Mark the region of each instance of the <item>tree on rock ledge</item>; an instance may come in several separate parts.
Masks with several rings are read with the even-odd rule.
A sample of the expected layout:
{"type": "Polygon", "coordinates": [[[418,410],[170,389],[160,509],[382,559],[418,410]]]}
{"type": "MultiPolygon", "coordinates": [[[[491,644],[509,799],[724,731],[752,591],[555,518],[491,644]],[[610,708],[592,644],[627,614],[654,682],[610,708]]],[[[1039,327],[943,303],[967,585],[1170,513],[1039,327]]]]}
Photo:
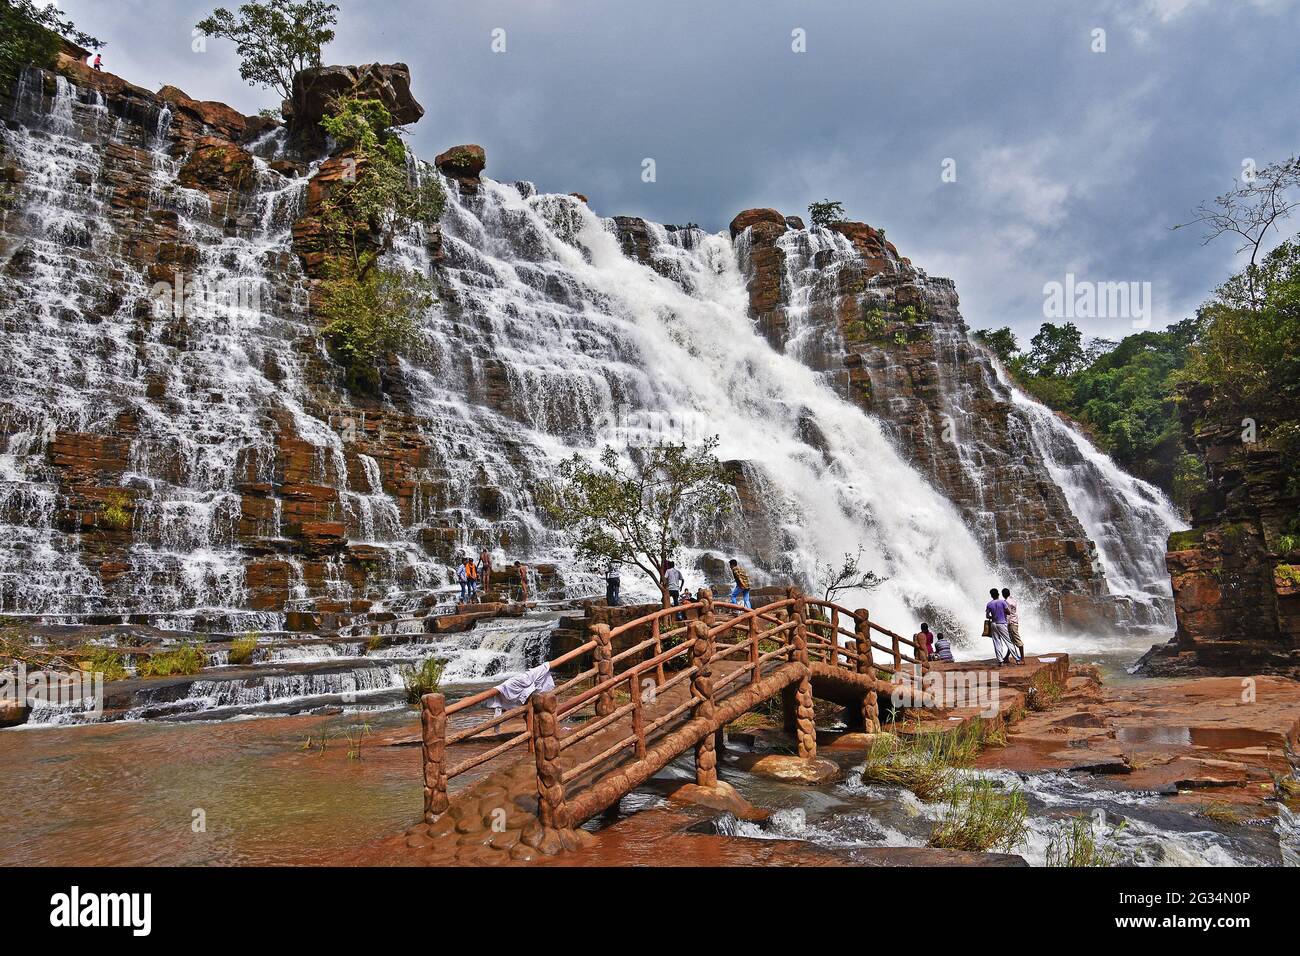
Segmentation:
{"type": "Polygon", "coordinates": [[[224,38],[234,42],[241,61],[240,75],[247,83],[276,90],[283,100],[293,100],[293,77],[305,68],[321,66],[321,47],[333,40],[338,8],[336,4],[312,0],[296,3],[291,0],[267,0],[240,5],[238,15],[221,6],[196,25],[196,29],[208,36],[224,38]]]}
{"type": "Polygon", "coordinates": [[[580,560],[601,572],[607,563],[640,569],[659,587],[663,607],[671,604],[665,579],[667,562],[673,559],[682,544],[682,533],[685,528],[708,529],[727,513],[734,490],[714,452],[719,440],[715,436],[695,447],[667,442],[633,450],[627,457],[607,445],[596,464],[577,454],[561,463],[558,481],[542,488],[541,504],[568,536],[580,560]]]}

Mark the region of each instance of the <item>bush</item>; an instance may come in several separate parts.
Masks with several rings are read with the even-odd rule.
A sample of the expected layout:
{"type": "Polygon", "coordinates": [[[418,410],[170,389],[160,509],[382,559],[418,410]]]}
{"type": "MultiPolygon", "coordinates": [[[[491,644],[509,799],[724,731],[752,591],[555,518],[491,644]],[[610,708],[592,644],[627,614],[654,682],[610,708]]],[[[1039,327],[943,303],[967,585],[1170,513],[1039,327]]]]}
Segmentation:
{"type": "Polygon", "coordinates": [[[355,392],[373,394],[379,390],[378,361],[383,354],[407,352],[418,339],[417,316],[431,305],[428,282],[422,276],[377,266],[355,270],[347,258],[331,262],[320,288],[318,310],[324,321],[323,331],[331,354],[346,370],[348,386],[355,392]]]}
{"type": "Polygon", "coordinates": [[[417,667],[410,665],[404,666],[401,671],[405,687],[407,703],[418,707],[423,696],[438,690],[446,661],[431,657],[426,659],[417,667]]]}
{"type": "Polygon", "coordinates": [[[78,652],[78,668],[87,673],[101,673],[105,681],[122,680],[129,676],[123,656],[107,648],[88,644],[78,652]]]}
{"type": "Polygon", "coordinates": [[[232,641],[228,656],[229,664],[244,665],[252,662],[253,655],[257,647],[258,633],[249,633],[232,641]]]}
{"type": "Polygon", "coordinates": [[[141,661],[136,671],[140,677],[158,677],[195,674],[206,665],[206,656],[201,645],[191,642],[186,642],[173,650],[155,654],[141,661]]]}
{"type": "Polygon", "coordinates": [[[124,493],[117,493],[110,498],[103,510],[102,517],[105,524],[114,529],[123,530],[130,528],[132,524],[131,498],[124,493]]]}
{"type": "Polygon", "coordinates": [[[932,833],[929,846],[938,848],[982,852],[995,849],[1009,851],[1024,841],[1026,833],[1027,800],[1018,789],[1003,791],[990,780],[976,779],[957,783],[947,793],[948,808],[932,833]]]}

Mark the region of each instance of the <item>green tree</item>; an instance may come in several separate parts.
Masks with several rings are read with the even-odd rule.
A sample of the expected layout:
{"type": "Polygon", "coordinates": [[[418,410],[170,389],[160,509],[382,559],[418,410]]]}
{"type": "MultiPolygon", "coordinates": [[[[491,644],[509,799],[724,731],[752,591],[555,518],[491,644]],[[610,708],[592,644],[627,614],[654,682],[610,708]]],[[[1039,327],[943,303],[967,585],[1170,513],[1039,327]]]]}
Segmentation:
{"type": "Polygon", "coordinates": [[[982,329],[974,331],[974,338],[993,352],[1005,366],[1010,363],[1013,356],[1019,352],[1019,346],[1013,331],[1008,327],[1003,327],[996,329],[982,329]]]}
{"type": "Polygon", "coordinates": [[[334,39],[338,8],[336,4],[312,0],[296,3],[291,0],[265,0],[241,4],[236,14],[221,6],[195,26],[204,35],[232,40],[241,62],[240,75],[248,84],[272,89],[280,94],[282,100],[293,100],[293,77],[303,69],[321,66],[321,48],[334,39]]]}
{"type": "Polygon", "coordinates": [[[83,47],[100,50],[105,44],[96,38],[83,32],[54,5],[38,5],[31,0],[0,0],[0,81],[7,87],[14,82],[21,71],[30,64],[45,67],[52,66],[60,47],[60,37],[64,37],[83,47]]]}
{"type": "Polygon", "coordinates": [[[607,563],[639,569],[658,586],[664,607],[671,603],[664,577],[667,564],[682,546],[683,528],[711,526],[729,510],[734,490],[714,452],[719,441],[715,436],[697,446],[669,443],[634,449],[627,456],[606,445],[596,465],[578,454],[560,464],[558,480],[544,487],[540,496],[543,507],[567,536],[579,559],[599,571],[607,563]]]}
{"type": "Polygon", "coordinates": [[[1071,321],[1059,326],[1052,323],[1043,323],[1039,331],[1031,340],[1026,366],[1034,375],[1068,376],[1082,367],[1085,360],[1081,331],[1071,321]]]}
{"type": "Polygon", "coordinates": [[[813,202],[808,207],[811,223],[817,226],[827,226],[836,222],[841,222],[845,220],[845,211],[842,202],[826,199],[819,202],[813,202]]]}

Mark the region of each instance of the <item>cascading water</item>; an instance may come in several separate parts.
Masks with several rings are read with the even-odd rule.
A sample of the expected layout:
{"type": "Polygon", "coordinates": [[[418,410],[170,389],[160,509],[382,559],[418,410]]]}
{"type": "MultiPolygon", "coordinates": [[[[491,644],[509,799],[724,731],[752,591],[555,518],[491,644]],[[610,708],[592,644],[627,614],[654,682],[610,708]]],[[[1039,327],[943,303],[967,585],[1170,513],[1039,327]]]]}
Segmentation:
{"type": "MultiPolygon", "coordinates": [[[[870,595],[844,595],[898,628],[922,608],[977,627],[988,581],[1015,579],[993,523],[956,506],[912,465],[882,422],[841,396],[831,309],[861,258],[846,237],[825,229],[791,230],[782,237],[785,341],[773,344],[749,317],[745,270],[749,239],[647,224],[647,262],[626,253],[614,221],[597,218],[580,200],[484,180],[471,196],[448,180],[440,263],[432,263],[423,228],[398,237],[391,263],[436,279],[440,297],[423,319],[424,347],[400,362],[400,405],[427,446],[409,497],[399,507],[373,450],[354,447],[336,415],[365,431],[365,413],[342,400],[318,401],[329,362],[307,309],[305,279],[292,252],[291,227],[301,212],[306,180],[285,177],[254,156],[253,186],[216,204],[205,192],[179,186],[172,110],[159,107],[140,130],[106,110],[102,96],[57,79],[49,93],[32,73],[15,99],[20,121],[2,131],[4,151],[25,175],[18,205],[4,212],[4,233],[16,240],[1,304],[6,341],[0,372],[12,391],[0,409],[0,530],[15,544],[0,556],[0,594],[4,609],[29,612],[158,611],[181,623],[198,608],[222,608],[231,629],[280,627],[276,613],[250,612],[249,560],[272,551],[287,570],[284,600],[375,598],[398,586],[435,590],[449,583],[442,558],[431,557],[423,531],[457,549],[559,564],[570,596],[600,589],[541,520],[534,490],[563,456],[659,440],[721,436],[720,455],[737,463],[748,497],[723,528],[684,527],[688,543],[680,562],[698,587],[697,558],[738,555],[759,566],[758,582],[813,579],[815,566],[863,546],[866,564],[889,581],[870,595]],[[84,559],[94,539],[70,524],[66,483],[50,466],[52,446],[65,434],[115,437],[128,450],[125,468],[110,483],[132,494],[131,528],[123,562],[84,559]],[[349,550],[366,565],[364,584],[339,554],[310,558],[285,530],[290,502],[274,493],[263,516],[248,514],[245,488],[275,488],[280,437],[287,431],[313,450],[311,483],[334,494],[349,550]],[[122,162],[138,162],[148,197],[138,215],[174,224],[176,244],[195,251],[184,267],[183,310],[162,310],[121,225],[122,162]]],[[[1032,444],[1094,541],[1111,590],[1133,605],[1137,623],[1168,623],[1168,601],[1155,571],[1171,512],[1083,445],[1063,424],[1024,405],[1032,444]]],[[[973,442],[955,443],[970,487],[981,489],[988,465],[973,442]]],[[[969,401],[958,382],[942,390],[960,438],[969,401]]],[[[623,586],[628,598],[654,597],[647,583],[630,577],[623,586]]],[[[413,175],[439,175],[423,163],[411,163],[413,175]]]]}
{"type": "MultiPolygon", "coordinates": [[[[576,451],[588,455],[604,441],[720,435],[719,456],[748,462],[766,477],[764,509],[775,515],[790,568],[809,577],[817,563],[864,545],[868,564],[890,580],[869,598],[877,619],[905,627],[914,606],[940,607],[954,617],[967,615],[993,573],[974,538],[953,508],[901,458],[873,419],[843,400],[797,357],[777,352],[757,333],[747,315],[747,298],[734,247],[726,236],[653,228],[655,269],[625,257],[609,226],[573,197],[524,195],[518,188],[485,180],[475,201],[452,199],[443,220],[447,259],[441,272],[455,307],[430,311],[427,330],[436,369],[461,368],[465,381],[413,367],[417,410],[426,420],[440,420],[458,395],[474,394],[479,356],[492,355],[509,387],[505,399],[475,410],[482,435],[512,432],[527,472],[545,475],[549,462],[576,451]],[[819,449],[805,440],[810,422],[826,444],[819,449]],[[663,436],[661,423],[670,421],[677,435],[663,436]]],[[[471,462],[495,460],[498,481],[517,489],[523,483],[504,471],[489,439],[465,448],[471,462]]],[[[739,535],[733,526],[727,540],[692,540],[693,551],[727,547],[739,535]]],[[[407,267],[424,270],[417,242],[403,248],[407,267]]],[[[624,589],[639,597],[645,586],[634,580],[624,589]]]]}
{"type": "Polygon", "coordinates": [[[1173,620],[1173,603],[1170,581],[1165,566],[1165,545],[1170,533],[1188,527],[1163,493],[1152,485],[1126,473],[1047,408],[1012,387],[1012,400],[1026,414],[1032,439],[1056,484],[1063,490],[1071,509],[1097,548],[1097,555],[1111,593],[1121,601],[1122,622],[1137,627],[1169,628],[1173,620]]]}

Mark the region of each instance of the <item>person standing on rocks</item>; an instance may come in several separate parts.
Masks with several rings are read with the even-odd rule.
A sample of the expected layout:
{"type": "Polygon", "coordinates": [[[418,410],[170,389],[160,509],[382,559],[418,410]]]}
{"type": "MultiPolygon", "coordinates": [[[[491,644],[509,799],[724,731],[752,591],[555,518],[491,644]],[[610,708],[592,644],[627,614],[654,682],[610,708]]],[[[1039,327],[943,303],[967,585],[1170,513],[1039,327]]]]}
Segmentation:
{"type": "Polygon", "coordinates": [[[682,591],[684,587],[684,577],[673,561],[668,561],[666,565],[664,577],[665,586],[668,592],[673,607],[680,604],[682,591]]]}
{"type": "Polygon", "coordinates": [[[750,581],[744,570],[734,558],[729,560],[729,566],[733,574],[735,585],[730,596],[731,603],[740,604],[747,609],[753,610],[750,598],[750,581]]]}
{"type": "Polygon", "coordinates": [[[468,587],[468,594],[472,598],[477,596],[478,575],[476,566],[472,558],[468,556],[465,556],[463,568],[468,587]]]}
{"type": "Polygon", "coordinates": [[[1002,598],[1007,608],[1007,624],[1010,644],[1014,649],[1018,659],[1017,663],[1023,664],[1025,657],[1024,646],[1019,633],[1018,605],[1011,599],[1011,591],[1005,587],[1001,590],[1002,598]]]}
{"type": "Polygon", "coordinates": [[[490,590],[490,586],[492,569],[491,556],[487,549],[483,548],[480,553],[478,567],[478,576],[481,589],[485,591],[490,590]]]}
{"type": "Polygon", "coordinates": [[[993,642],[996,662],[1000,666],[1011,657],[1011,646],[1007,623],[1007,603],[1000,597],[999,590],[995,587],[990,589],[991,600],[986,604],[986,620],[989,624],[989,632],[993,642]]]}
{"type": "Polygon", "coordinates": [[[460,600],[463,604],[468,601],[469,591],[468,579],[465,568],[466,561],[462,560],[456,564],[455,573],[455,577],[460,587],[460,600]]]}
{"type": "Polygon", "coordinates": [[[93,68],[97,71],[102,71],[102,55],[96,52],[93,62],[93,68]]]}
{"type": "Polygon", "coordinates": [[[607,565],[605,573],[606,585],[606,600],[608,606],[618,606],[620,602],[619,598],[621,581],[619,567],[611,560],[607,565]]]}
{"type": "Polygon", "coordinates": [[[528,602],[529,596],[527,570],[527,566],[516,560],[513,564],[521,597],[520,598],[521,602],[528,602]]]}

